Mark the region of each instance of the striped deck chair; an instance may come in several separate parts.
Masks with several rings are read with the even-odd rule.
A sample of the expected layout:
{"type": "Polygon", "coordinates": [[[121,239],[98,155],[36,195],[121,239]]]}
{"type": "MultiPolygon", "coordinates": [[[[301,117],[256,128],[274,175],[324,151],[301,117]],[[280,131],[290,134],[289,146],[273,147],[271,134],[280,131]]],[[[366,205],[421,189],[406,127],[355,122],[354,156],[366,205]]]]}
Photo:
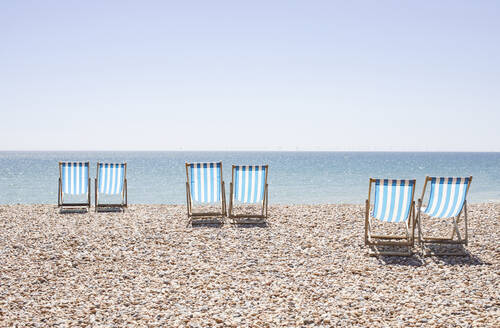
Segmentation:
{"type": "MultiPolygon", "coordinates": [[[[425,182],[421,198],[418,201],[418,212],[417,216],[418,228],[418,238],[421,245],[427,243],[444,244],[467,245],[468,241],[467,204],[466,198],[472,178],[472,176],[468,177],[452,177],[448,178],[440,177],[431,177],[427,176],[425,182]],[[444,219],[451,219],[453,225],[452,230],[451,237],[427,237],[423,236],[422,225],[424,216],[429,218],[444,219]],[[425,206],[422,205],[428,183],[430,183],[430,190],[428,204],[425,206]],[[464,235],[461,234],[458,226],[463,212],[464,230],[464,235]]],[[[456,253],[441,252],[443,253],[432,253],[429,255],[465,255],[465,252],[456,253]]]]}
{"type": "Polygon", "coordinates": [[[65,208],[74,208],[85,207],[90,208],[90,187],[89,166],[89,162],[59,162],[59,175],[60,175],[58,183],[58,207],[65,208]],[[64,202],[64,195],[84,195],[87,194],[87,202],[64,202]]]}
{"type": "Polygon", "coordinates": [[[127,163],[102,163],[98,162],[95,181],[95,209],[96,213],[100,208],[119,208],[123,210],[127,207],[127,180],[126,176],[127,168],[127,163]],[[111,195],[121,195],[121,203],[100,203],[99,196],[100,194],[111,195]]]}
{"type": "Polygon", "coordinates": [[[268,170],[268,165],[248,166],[232,165],[232,181],[230,185],[230,192],[229,217],[234,222],[239,218],[255,218],[263,220],[267,219],[268,215],[268,186],[267,182],[268,170]],[[245,204],[261,204],[261,209],[260,214],[234,214],[234,206],[236,203],[245,204]]]}
{"type": "Polygon", "coordinates": [[[186,186],[187,208],[189,222],[191,223],[194,218],[206,218],[210,217],[214,218],[223,218],[226,214],[226,204],[224,184],[222,172],[222,162],[215,163],[186,163],[186,186]],[[222,205],[220,211],[198,212],[193,212],[193,205],[203,205],[219,203],[222,205]]]}
{"type": "Polygon", "coordinates": [[[370,180],[368,198],[366,201],[365,220],[365,245],[372,247],[375,250],[369,255],[384,255],[409,256],[413,253],[411,249],[414,244],[415,216],[414,191],[416,180],[375,179],[371,178],[370,180]],[[372,227],[374,218],[385,223],[404,223],[405,235],[378,235],[372,234],[372,227]],[[377,246],[400,246],[405,247],[408,251],[381,251],[377,250],[377,246]],[[372,186],[374,186],[374,201],[370,215],[370,201],[372,186]]]}

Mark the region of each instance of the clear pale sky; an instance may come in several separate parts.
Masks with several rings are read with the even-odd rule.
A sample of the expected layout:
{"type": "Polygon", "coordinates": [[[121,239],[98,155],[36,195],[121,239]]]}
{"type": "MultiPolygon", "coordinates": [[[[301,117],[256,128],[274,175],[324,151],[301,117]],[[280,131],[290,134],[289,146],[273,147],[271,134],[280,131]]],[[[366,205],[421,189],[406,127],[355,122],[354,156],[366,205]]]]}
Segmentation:
{"type": "Polygon", "coordinates": [[[0,150],[313,150],[500,151],[500,1],[63,1],[0,1],[0,150]]]}

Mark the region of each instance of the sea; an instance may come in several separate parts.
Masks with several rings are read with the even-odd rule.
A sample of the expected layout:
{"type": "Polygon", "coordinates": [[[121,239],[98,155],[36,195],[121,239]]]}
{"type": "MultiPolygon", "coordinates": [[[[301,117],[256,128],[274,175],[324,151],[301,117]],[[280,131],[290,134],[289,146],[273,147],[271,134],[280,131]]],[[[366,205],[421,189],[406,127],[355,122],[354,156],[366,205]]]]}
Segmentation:
{"type": "Polygon", "coordinates": [[[415,199],[420,196],[426,176],[473,176],[468,198],[471,203],[500,202],[500,153],[464,152],[344,152],[282,151],[115,151],[68,152],[64,151],[2,151],[0,155],[0,204],[57,204],[58,179],[58,161],[90,161],[90,176],[92,180],[92,193],[97,162],[127,162],[128,204],[185,204],[186,200],[186,162],[211,162],[222,161],[224,179],[228,196],[232,164],[248,165],[269,164],[269,204],[363,204],[368,194],[369,178],[411,178],[417,180],[415,199]]]}

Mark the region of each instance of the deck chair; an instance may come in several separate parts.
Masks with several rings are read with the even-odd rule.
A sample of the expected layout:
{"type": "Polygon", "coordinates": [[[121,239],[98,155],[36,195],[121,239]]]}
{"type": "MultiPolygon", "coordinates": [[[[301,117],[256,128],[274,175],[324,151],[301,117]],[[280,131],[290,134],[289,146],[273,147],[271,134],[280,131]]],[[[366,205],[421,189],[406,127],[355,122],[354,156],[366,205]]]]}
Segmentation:
{"type": "MultiPolygon", "coordinates": [[[[468,245],[467,203],[466,199],[470,184],[472,180],[472,176],[468,177],[452,177],[448,178],[440,177],[431,177],[427,176],[425,182],[421,198],[418,201],[418,212],[417,216],[418,228],[418,239],[421,246],[427,243],[444,244],[468,245]],[[452,227],[451,237],[425,237],[422,229],[423,217],[439,219],[451,219],[452,227]],[[428,204],[425,206],[422,205],[424,199],[426,188],[430,182],[430,190],[428,204]],[[465,228],[464,235],[460,234],[459,225],[462,214],[465,228]]],[[[466,255],[465,252],[456,253],[442,252],[432,252],[424,255],[466,255]]]]}
{"type": "MultiPolygon", "coordinates": [[[[232,181],[230,185],[230,189],[229,212],[228,216],[235,224],[238,218],[253,218],[260,219],[260,221],[266,220],[268,216],[268,186],[267,181],[268,169],[268,165],[248,166],[232,165],[232,181]],[[234,205],[237,203],[252,204],[261,204],[261,209],[260,214],[234,214],[234,205]]],[[[245,223],[241,221],[240,223],[245,223]]]]}
{"type": "Polygon", "coordinates": [[[416,180],[375,179],[371,178],[370,180],[368,198],[366,201],[365,218],[365,245],[369,246],[374,250],[369,255],[381,255],[408,256],[412,255],[412,248],[414,244],[415,216],[414,191],[416,180]],[[374,219],[387,223],[404,223],[405,235],[378,235],[372,234],[374,219]],[[378,246],[397,246],[406,248],[406,251],[385,251],[378,250],[378,246]],[[374,201],[371,215],[370,212],[370,204],[372,185],[374,186],[374,201]]]}
{"type": "Polygon", "coordinates": [[[222,162],[218,162],[216,163],[186,163],[186,186],[187,208],[189,223],[192,223],[193,219],[200,218],[219,218],[223,219],[226,214],[226,204],[224,184],[222,176],[222,162]],[[221,207],[219,212],[218,210],[205,212],[193,212],[193,205],[210,204],[215,204],[220,202],[221,207]]]}
{"type": "Polygon", "coordinates": [[[86,207],[88,211],[90,207],[90,187],[89,166],[89,162],[59,162],[59,175],[60,175],[58,183],[58,205],[61,209],[80,208],[86,207]],[[64,195],[84,195],[87,194],[87,201],[83,202],[64,202],[64,195]]]}
{"type": "Polygon", "coordinates": [[[124,210],[127,206],[128,195],[127,194],[127,180],[126,175],[127,163],[102,163],[98,162],[95,181],[95,209],[96,213],[100,209],[111,209],[115,208],[124,210]],[[100,194],[113,195],[120,195],[121,199],[120,203],[101,203],[99,197],[100,194]]]}

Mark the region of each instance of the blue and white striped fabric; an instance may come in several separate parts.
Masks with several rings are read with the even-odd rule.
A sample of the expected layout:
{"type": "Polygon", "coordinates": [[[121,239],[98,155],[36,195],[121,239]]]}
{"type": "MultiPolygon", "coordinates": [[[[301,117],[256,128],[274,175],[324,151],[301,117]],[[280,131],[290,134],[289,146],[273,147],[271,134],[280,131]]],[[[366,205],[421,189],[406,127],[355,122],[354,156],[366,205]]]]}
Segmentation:
{"type": "Polygon", "coordinates": [[[89,164],[80,162],[76,163],[70,162],[61,162],[62,184],[63,192],[66,194],[74,194],[72,195],[86,194],[88,190],[89,164]]]}
{"type": "Polygon", "coordinates": [[[466,196],[469,181],[469,177],[461,178],[440,178],[432,177],[431,182],[430,193],[428,205],[424,211],[424,213],[432,217],[443,218],[447,218],[456,217],[461,212],[466,196]]]}
{"type": "Polygon", "coordinates": [[[415,181],[413,180],[403,180],[381,179],[377,179],[375,182],[375,188],[374,207],[372,215],[373,217],[386,222],[403,222],[408,219],[413,199],[412,198],[415,181]]]}
{"type": "Polygon", "coordinates": [[[204,203],[217,202],[221,200],[221,162],[217,163],[196,163],[190,164],[191,190],[191,196],[194,201],[204,203]]]}
{"type": "Polygon", "coordinates": [[[257,203],[263,201],[266,179],[266,166],[234,166],[234,176],[233,197],[240,202],[245,203],[257,203]]]}
{"type": "Polygon", "coordinates": [[[110,194],[119,194],[122,192],[124,183],[125,176],[125,164],[123,163],[118,164],[106,163],[98,163],[98,170],[99,173],[98,178],[98,189],[99,193],[110,194]]]}

